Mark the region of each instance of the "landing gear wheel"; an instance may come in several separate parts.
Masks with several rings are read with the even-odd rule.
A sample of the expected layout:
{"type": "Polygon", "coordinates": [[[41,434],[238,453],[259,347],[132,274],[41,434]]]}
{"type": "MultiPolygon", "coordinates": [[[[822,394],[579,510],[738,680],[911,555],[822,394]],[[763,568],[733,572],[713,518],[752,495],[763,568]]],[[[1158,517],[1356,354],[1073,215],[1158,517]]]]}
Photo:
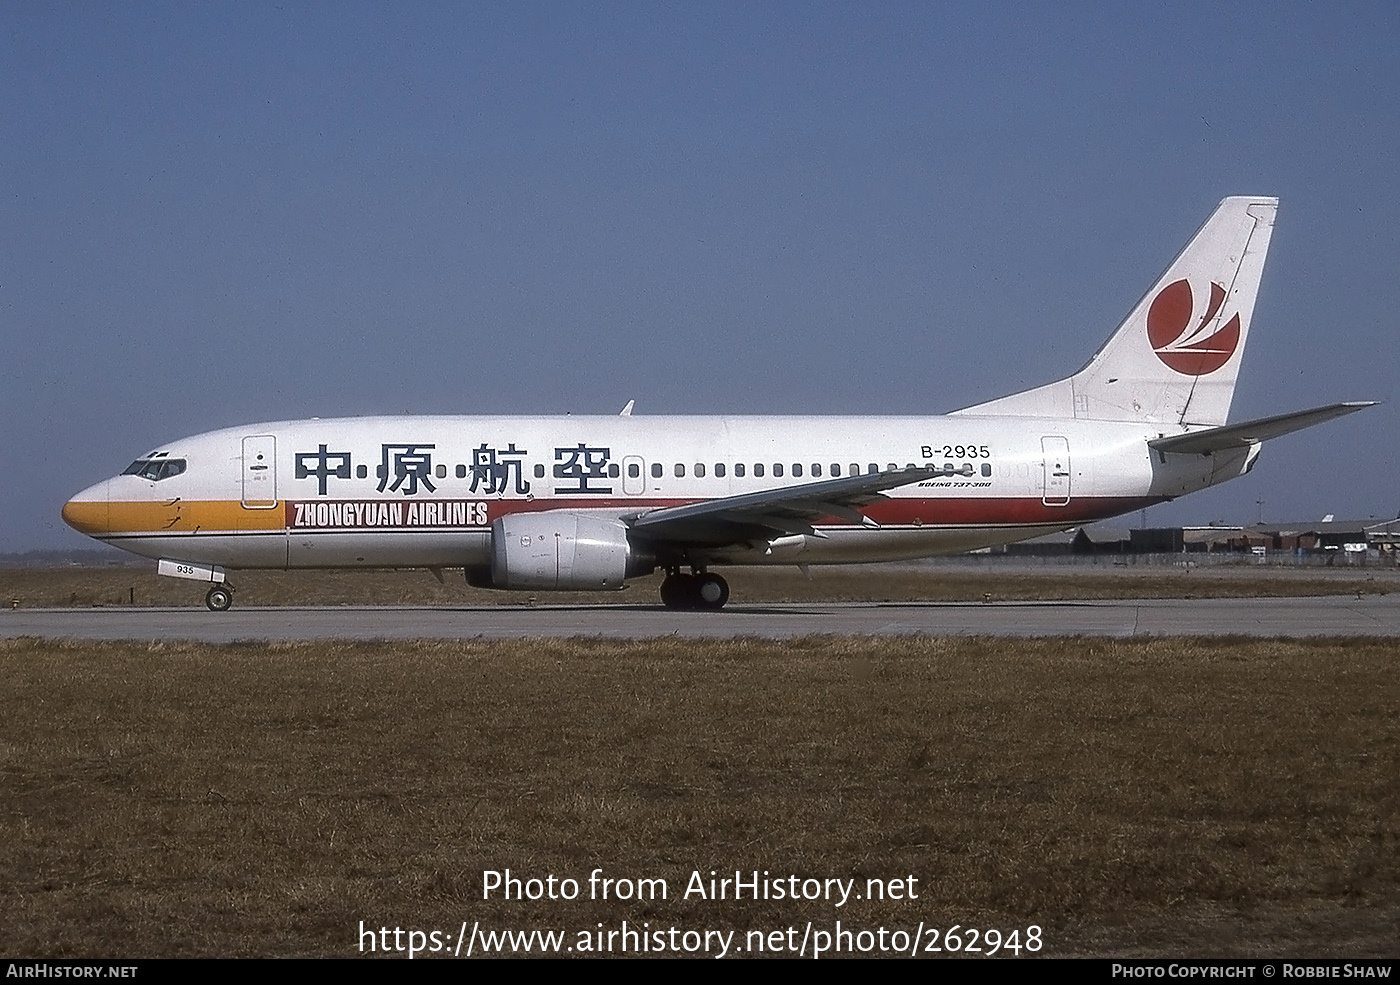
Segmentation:
{"type": "Polygon", "coordinates": [[[706,573],[694,577],[692,590],[695,604],[698,608],[710,610],[718,610],[722,608],[729,598],[730,591],[726,580],[717,574],[706,573]]]}
{"type": "Polygon", "coordinates": [[[209,610],[219,612],[226,611],[231,607],[233,600],[232,590],[224,586],[213,586],[206,595],[205,603],[209,610]]]}
{"type": "Polygon", "coordinates": [[[695,594],[693,589],[694,577],[689,575],[675,574],[665,578],[660,588],[660,595],[663,605],[669,609],[684,609],[692,607],[695,594]]]}
{"type": "Polygon", "coordinates": [[[661,585],[660,594],[663,605],[669,609],[680,610],[692,609],[717,610],[723,607],[728,600],[730,592],[727,582],[719,575],[708,573],[691,575],[677,574],[668,576],[661,585]]]}

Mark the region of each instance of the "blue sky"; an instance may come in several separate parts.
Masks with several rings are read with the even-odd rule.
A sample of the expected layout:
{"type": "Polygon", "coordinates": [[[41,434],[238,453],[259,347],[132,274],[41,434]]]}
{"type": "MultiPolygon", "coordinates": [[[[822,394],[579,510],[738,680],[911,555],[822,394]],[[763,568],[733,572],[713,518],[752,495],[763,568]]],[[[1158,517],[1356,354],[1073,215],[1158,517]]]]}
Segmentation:
{"type": "Polygon", "coordinates": [[[990,5],[876,4],[284,4],[7,4],[0,8],[0,421],[0,551],[87,545],[57,517],[65,498],[167,438],[258,420],[378,413],[612,413],[634,397],[639,413],[936,413],[1053,379],[1079,368],[1225,194],[1273,194],[1283,200],[1232,417],[1241,420],[1345,399],[1387,399],[1384,407],[1269,444],[1252,476],[1151,511],[1150,523],[1246,522],[1265,517],[1396,516],[1396,319],[1400,306],[1400,7],[1393,4],[990,5]]]}

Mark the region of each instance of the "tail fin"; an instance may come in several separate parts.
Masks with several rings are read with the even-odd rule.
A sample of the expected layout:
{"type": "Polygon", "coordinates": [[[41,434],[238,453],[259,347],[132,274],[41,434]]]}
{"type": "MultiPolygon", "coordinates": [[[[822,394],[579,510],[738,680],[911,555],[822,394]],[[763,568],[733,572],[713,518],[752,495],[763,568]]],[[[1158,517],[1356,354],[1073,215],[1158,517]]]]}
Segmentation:
{"type": "Polygon", "coordinates": [[[956,411],[960,414],[1072,418],[1218,426],[1226,423],[1278,205],[1276,197],[1227,197],[1098,353],[1077,374],[1051,384],[956,411]]]}

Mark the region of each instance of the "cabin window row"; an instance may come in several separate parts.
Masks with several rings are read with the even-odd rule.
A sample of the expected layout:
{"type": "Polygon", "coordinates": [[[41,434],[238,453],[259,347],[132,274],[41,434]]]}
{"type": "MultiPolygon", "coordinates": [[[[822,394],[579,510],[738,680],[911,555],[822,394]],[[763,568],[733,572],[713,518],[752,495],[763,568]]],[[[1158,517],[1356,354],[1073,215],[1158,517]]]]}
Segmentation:
{"type": "MultiPolygon", "coordinates": [[[[674,463],[671,473],[677,478],[684,478],[689,474],[698,479],[711,475],[719,479],[727,477],[731,468],[733,477],[744,478],[751,474],[755,478],[771,477],[815,478],[851,476],[880,473],[883,469],[876,463],[868,463],[863,471],[860,463],[851,463],[847,466],[837,463],[830,464],[774,463],[770,466],[764,463],[755,463],[751,467],[742,462],[730,466],[720,462],[711,466],[706,463],[696,463],[688,469],[686,463],[674,463]]],[[[958,468],[946,464],[943,469],[945,474],[971,475],[970,466],[966,464],[958,468]]],[[[652,478],[663,478],[666,466],[654,462],[651,466],[652,478]]],[[[983,463],[980,467],[981,476],[990,477],[992,472],[990,463],[983,463]]],[[[638,464],[630,464],[629,477],[638,478],[640,473],[638,464]]],[[[888,463],[884,471],[898,471],[901,467],[896,463],[888,463]]],[[[913,462],[903,467],[911,469],[917,467],[913,462]]]]}
{"type": "MultiPolygon", "coordinates": [[[[732,475],[738,479],[751,475],[756,478],[775,477],[812,478],[854,476],[862,474],[860,463],[850,463],[847,467],[839,463],[824,464],[782,463],[755,463],[750,467],[744,463],[732,464],[732,475]]],[[[162,475],[159,468],[162,463],[138,462],[129,468],[126,474],[141,474],[148,478],[165,478],[184,471],[184,460],[170,460],[162,475]],[[147,466],[145,471],[138,470],[138,466],[147,466]],[[154,471],[149,466],[158,466],[154,471]]],[[[695,463],[688,472],[696,478],[712,477],[725,478],[730,474],[730,466],[725,463],[695,463]]],[[[676,478],[686,478],[688,470],[686,463],[675,463],[671,470],[676,478]]],[[[652,463],[650,469],[651,478],[663,478],[666,470],[662,463],[652,463]]],[[[627,465],[628,478],[641,478],[641,466],[634,462],[627,465]]],[[[945,474],[972,474],[969,465],[965,464],[959,470],[945,465],[945,474]]],[[[466,479],[469,469],[464,463],[455,466],[456,479],[466,479]]],[[[618,464],[608,465],[607,473],[610,478],[619,478],[621,473],[618,464]]],[[[445,479],[449,470],[440,463],[433,472],[438,479],[445,479]]],[[[865,474],[878,474],[882,470],[877,463],[867,463],[865,474]]],[[[535,464],[533,471],[535,478],[545,478],[545,465],[535,464]]],[[[984,462],[980,467],[981,475],[988,478],[992,472],[990,464],[984,462]]],[[[368,470],[364,464],[356,468],[357,478],[367,478],[368,470]]],[[[375,469],[377,479],[385,476],[385,467],[381,465],[375,469]]],[[[886,471],[896,471],[901,467],[895,463],[888,463],[886,471]]],[[[915,463],[909,463],[904,467],[915,468],[915,463]]]]}
{"type": "MultiPolygon", "coordinates": [[[[732,467],[732,475],[737,478],[753,477],[763,478],[769,475],[776,478],[790,476],[794,478],[810,477],[814,478],[852,476],[863,474],[859,463],[851,463],[848,467],[836,462],[826,466],[818,462],[807,465],[800,463],[774,463],[770,466],[765,463],[754,463],[751,467],[744,463],[734,463],[732,467]]],[[[695,463],[690,470],[690,474],[697,478],[703,478],[710,474],[717,478],[726,478],[729,474],[730,466],[725,463],[715,463],[712,468],[705,463],[695,463]]],[[[675,463],[672,470],[674,477],[681,478],[687,477],[687,464],[675,463]]],[[[652,477],[661,479],[665,467],[658,462],[651,466],[652,477]]],[[[870,474],[878,474],[881,470],[877,463],[869,463],[865,470],[870,474]]],[[[900,467],[891,462],[887,468],[894,471],[900,467]]]]}

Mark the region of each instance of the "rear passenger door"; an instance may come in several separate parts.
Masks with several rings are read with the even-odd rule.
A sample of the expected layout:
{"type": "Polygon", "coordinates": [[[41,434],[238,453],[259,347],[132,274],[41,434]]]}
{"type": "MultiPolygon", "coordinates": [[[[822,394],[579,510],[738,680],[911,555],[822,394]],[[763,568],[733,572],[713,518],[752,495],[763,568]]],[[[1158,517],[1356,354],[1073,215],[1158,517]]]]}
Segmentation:
{"type": "Polygon", "coordinates": [[[1043,466],[1043,504],[1047,506],[1064,506],[1069,503],[1071,496],[1071,475],[1070,448],[1068,438],[1063,436],[1046,436],[1042,438],[1043,466]]]}

